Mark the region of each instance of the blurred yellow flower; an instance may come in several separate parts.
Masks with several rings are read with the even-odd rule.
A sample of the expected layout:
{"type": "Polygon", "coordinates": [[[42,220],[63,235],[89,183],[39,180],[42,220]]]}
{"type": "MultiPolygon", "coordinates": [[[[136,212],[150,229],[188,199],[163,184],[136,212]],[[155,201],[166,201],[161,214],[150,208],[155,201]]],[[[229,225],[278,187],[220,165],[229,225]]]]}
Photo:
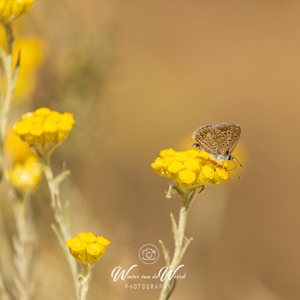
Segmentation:
{"type": "Polygon", "coordinates": [[[67,245],[72,256],[79,262],[83,262],[94,263],[100,259],[106,251],[107,247],[111,242],[101,236],[96,236],[90,232],[88,233],[79,233],[78,236],[73,238],[66,242],[66,246],[67,245]]]}
{"type": "Polygon", "coordinates": [[[40,38],[36,37],[22,38],[17,39],[14,44],[13,59],[14,62],[13,65],[16,65],[19,53],[20,51],[21,55],[20,69],[15,90],[14,97],[14,102],[18,103],[23,102],[28,99],[35,89],[37,77],[37,67],[43,60],[45,55],[46,49],[44,41],[40,38]]]}
{"type": "Polygon", "coordinates": [[[151,166],[159,176],[165,176],[170,178],[184,188],[199,187],[203,186],[208,183],[211,183],[217,185],[224,180],[228,179],[228,175],[227,162],[218,164],[209,154],[203,151],[196,150],[180,151],[177,152],[172,149],[170,149],[160,151],[160,157],[156,158],[151,166]]]}
{"type": "Polygon", "coordinates": [[[22,15],[28,12],[33,4],[34,0],[0,0],[0,20],[4,23],[10,23],[12,22],[22,15]]]}
{"type": "Polygon", "coordinates": [[[7,180],[11,182],[14,187],[21,193],[30,193],[33,191],[40,181],[42,172],[41,168],[37,164],[39,161],[37,157],[31,154],[24,162],[16,162],[10,170],[7,170],[6,174],[7,180]]]}
{"type": "Polygon", "coordinates": [[[10,164],[13,164],[17,162],[24,162],[27,158],[27,157],[32,155],[32,151],[29,149],[27,144],[20,139],[17,135],[13,133],[13,130],[9,130],[7,134],[7,135],[4,146],[4,155],[8,160],[10,164]]]}
{"type": "MultiPolygon", "coordinates": [[[[16,103],[20,103],[30,99],[29,97],[33,92],[35,88],[36,84],[37,76],[37,66],[41,64],[44,59],[46,51],[46,46],[44,40],[41,38],[36,36],[30,37],[21,37],[23,36],[17,38],[14,44],[13,55],[13,66],[15,66],[20,52],[21,56],[20,68],[19,72],[13,100],[16,103]]],[[[4,27],[0,25],[0,46],[4,49],[6,49],[6,36],[4,27]]],[[[4,75],[1,81],[2,89],[4,92],[6,87],[4,75]]],[[[16,30],[18,37],[18,30],[16,30]]]]}
{"type": "Polygon", "coordinates": [[[39,108],[34,113],[30,112],[22,115],[22,120],[16,123],[13,128],[13,132],[29,145],[34,146],[36,151],[40,154],[47,153],[52,150],[61,142],[66,139],[73,126],[75,122],[72,114],[68,113],[61,114],[55,111],[51,111],[50,109],[46,108],[39,108]]]}

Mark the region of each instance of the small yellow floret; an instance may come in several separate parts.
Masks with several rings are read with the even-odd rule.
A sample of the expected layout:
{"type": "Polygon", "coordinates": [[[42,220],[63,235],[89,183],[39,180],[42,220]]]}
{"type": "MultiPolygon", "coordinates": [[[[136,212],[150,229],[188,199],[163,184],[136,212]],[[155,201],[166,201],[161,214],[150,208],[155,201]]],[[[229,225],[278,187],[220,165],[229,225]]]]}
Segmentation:
{"type": "Polygon", "coordinates": [[[177,173],[182,170],[183,170],[184,166],[181,162],[175,161],[171,163],[168,168],[168,171],[172,173],[177,173]]]}
{"type": "Polygon", "coordinates": [[[55,123],[51,121],[47,121],[43,124],[43,128],[46,133],[55,133],[58,129],[58,125],[55,123]]]}
{"type": "Polygon", "coordinates": [[[181,181],[184,185],[190,185],[195,181],[196,177],[196,173],[192,171],[188,170],[183,170],[178,173],[178,176],[181,181]]]}
{"type": "Polygon", "coordinates": [[[20,136],[22,136],[26,135],[30,133],[30,130],[32,126],[30,123],[22,121],[21,121],[17,123],[16,123],[13,128],[14,133],[15,133],[20,136]]]}
{"type": "Polygon", "coordinates": [[[87,245],[78,237],[76,237],[66,242],[66,244],[68,247],[71,254],[77,261],[82,262],[86,261],[87,259],[86,247],[87,245]]]}
{"type": "Polygon", "coordinates": [[[78,234],[78,238],[80,238],[83,242],[88,243],[94,243],[96,242],[96,238],[94,234],[90,232],[88,233],[80,233],[78,234]]]}
{"type": "Polygon", "coordinates": [[[66,122],[72,124],[72,126],[75,122],[73,115],[74,114],[69,113],[65,113],[61,115],[61,120],[62,122],[66,122]]]}
{"type": "Polygon", "coordinates": [[[194,159],[189,159],[184,161],[184,165],[187,170],[192,170],[190,171],[198,172],[200,169],[200,165],[198,161],[194,159]]]}
{"type": "Polygon", "coordinates": [[[228,171],[224,170],[226,169],[220,168],[218,167],[216,170],[216,174],[219,176],[224,180],[228,179],[229,175],[228,171]]]}
{"type": "Polygon", "coordinates": [[[50,113],[52,111],[48,108],[42,107],[44,108],[41,108],[37,109],[34,113],[34,115],[39,116],[43,116],[47,117],[50,113]]]}
{"type": "Polygon", "coordinates": [[[189,157],[188,153],[184,152],[180,152],[182,151],[178,152],[173,156],[175,157],[177,161],[183,162],[188,159],[189,159],[189,157]]]}
{"type": "Polygon", "coordinates": [[[59,129],[58,138],[59,140],[63,140],[66,139],[69,133],[69,131],[71,131],[73,125],[72,124],[72,123],[65,121],[60,121],[58,125],[59,129]]]}
{"type": "Polygon", "coordinates": [[[168,156],[164,157],[161,159],[161,163],[164,168],[168,168],[169,165],[175,161],[176,161],[174,157],[173,156],[171,157],[166,157],[168,156]]]}
{"type": "Polygon", "coordinates": [[[210,180],[206,178],[200,173],[197,177],[196,180],[196,184],[200,186],[203,186],[209,182],[210,182],[210,180]]]}
{"type": "Polygon", "coordinates": [[[30,121],[33,123],[43,125],[43,124],[45,121],[45,116],[39,115],[38,116],[34,116],[30,121]]]}
{"type": "Polygon", "coordinates": [[[30,133],[31,135],[35,137],[39,137],[43,134],[44,130],[42,125],[38,124],[34,124],[31,126],[30,133]]]}
{"type": "Polygon", "coordinates": [[[51,111],[49,115],[48,115],[46,120],[49,121],[55,122],[56,123],[60,122],[61,118],[61,114],[60,113],[55,111],[51,111]]]}
{"type": "Polygon", "coordinates": [[[169,149],[168,149],[160,151],[160,157],[171,156],[175,154],[177,152],[171,148],[169,149]]]}
{"type": "Polygon", "coordinates": [[[58,129],[58,125],[55,123],[51,121],[46,121],[43,125],[44,132],[45,138],[46,141],[50,142],[55,139],[58,129]]]}
{"type": "Polygon", "coordinates": [[[207,166],[204,166],[203,168],[202,166],[201,173],[205,178],[209,179],[213,179],[214,177],[214,171],[211,167],[207,166]]]}

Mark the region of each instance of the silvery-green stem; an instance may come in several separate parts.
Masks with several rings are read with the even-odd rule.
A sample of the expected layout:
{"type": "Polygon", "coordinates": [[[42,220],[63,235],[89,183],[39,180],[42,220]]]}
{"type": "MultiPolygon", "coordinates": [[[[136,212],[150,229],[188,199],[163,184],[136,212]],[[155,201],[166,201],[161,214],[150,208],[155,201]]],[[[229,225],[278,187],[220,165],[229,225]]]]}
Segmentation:
{"type": "MultiPolygon", "coordinates": [[[[198,194],[202,193],[205,187],[206,186],[196,186],[189,188],[181,188],[180,185],[170,186],[167,197],[171,197],[171,191],[174,190],[177,192],[181,199],[181,206],[178,225],[177,225],[174,217],[171,213],[171,218],[172,228],[174,236],[175,246],[174,253],[171,263],[168,252],[164,245],[163,241],[158,241],[160,242],[168,270],[172,275],[179,265],[187,249],[193,238],[185,239],[185,232],[187,216],[190,207],[194,198],[198,190],[198,194]]],[[[169,298],[173,291],[175,285],[171,288],[172,281],[175,283],[173,277],[170,279],[168,275],[165,279],[160,295],[159,300],[165,300],[169,298]]]]}
{"type": "Polygon", "coordinates": [[[71,256],[66,245],[66,241],[72,238],[70,226],[68,206],[68,201],[63,209],[63,207],[60,198],[59,185],[63,179],[67,176],[68,172],[66,171],[54,178],[52,170],[49,161],[49,155],[46,155],[43,160],[42,168],[48,183],[49,188],[51,196],[51,205],[53,209],[55,219],[58,225],[58,229],[53,223],[52,227],[58,240],[58,241],[64,252],[67,260],[70,266],[71,271],[75,287],[76,294],[78,299],[79,290],[78,277],[78,268],[76,260],[71,256]]]}
{"type": "Polygon", "coordinates": [[[16,85],[17,75],[18,77],[19,66],[16,67],[14,74],[13,75],[12,61],[12,57],[14,38],[13,28],[11,23],[3,25],[5,26],[7,47],[7,53],[6,56],[3,49],[0,50],[0,56],[4,67],[6,78],[6,93],[4,99],[1,94],[0,124],[0,171],[1,177],[3,172],[3,146],[5,141],[6,135],[9,112],[14,91],[16,85]]]}
{"type": "Polygon", "coordinates": [[[79,282],[79,292],[78,299],[81,300],[86,300],[89,288],[89,283],[92,277],[92,269],[94,265],[95,264],[85,263],[81,263],[82,271],[80,275],[78,276],[79,282]]]}
{"type": "Polygon", "coordinates": [[[34,240],[34,234],[32,230],[31,217],[30,218],[29,207],[30,195],[25,195],[23,199],[17,199],[14,205],[14,213],[16,225],[16,229],[17,233],[13,239],[14,255],[14,261],[16,270],[16,274],[14,277],[15,291],[15,295],[18,300],[31,300],[34,290],[34,283],[31,272],[32,268],[31,263],[33,253],[33,249],[32,245],[34,240]]]}
{"type": "MultiPolygon", "coordinates": [[[[185,207],[181,206],[180,213],[178,226],[176,226],[175,229],[173,224],[173,228],[175,244],[175,248],[173,257],[170,265],[168,269],[173,273],[179,265],[183,255],[185,231],[187,215],[188,212],[185,207]]],[[[166,300],[169,293],[170,287],[172,280],[167,276],[164,282],[160,295],[159,300],[166,300]]]]}
{"type": "Polygon", "coordinates": [[[12,55],[14,39],[12,24],[6,24],[5,27],[6,32],[7,52],[6,58],[4,64],[4,65],[6,76],[6,93],[5,98],[1,112],[1,138],[3,144],[5,139],[6,134],[6,130],[8,118],[8,115],[12,98],[14,89],[13,83],[12,66],[12,55]]]}

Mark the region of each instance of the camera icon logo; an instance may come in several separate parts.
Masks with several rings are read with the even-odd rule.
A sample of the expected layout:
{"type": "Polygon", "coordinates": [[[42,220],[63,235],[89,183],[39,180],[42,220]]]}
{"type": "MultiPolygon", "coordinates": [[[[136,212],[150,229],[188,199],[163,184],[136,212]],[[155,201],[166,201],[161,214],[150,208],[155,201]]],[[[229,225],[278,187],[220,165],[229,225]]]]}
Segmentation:
{"type": "Polygon", "coordinates": [[[151,244],[146,244],[142,246],[139,251],[139,257],[142,262],[146,264],[151,264],[155,263],[158,259],[159,257],[159,253],[158,249],[155,245],[151,244]]]}

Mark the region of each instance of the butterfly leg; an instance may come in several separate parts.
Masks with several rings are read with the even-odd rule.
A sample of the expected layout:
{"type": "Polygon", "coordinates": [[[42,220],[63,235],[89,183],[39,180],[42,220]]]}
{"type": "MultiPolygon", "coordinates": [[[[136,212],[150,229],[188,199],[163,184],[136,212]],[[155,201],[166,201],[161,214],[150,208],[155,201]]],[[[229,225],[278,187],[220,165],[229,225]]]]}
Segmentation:
{"type": "Polygon", "coordinates": [[[219,167],[220,162],[218,160],[218,163],[214,166],[213,170],[215,170],[218,165],[219,167]]]}
{"type": "Polygon", "coordinates": [[[204,166],[208,165],[212,160],[213,162],[213,159],[212,159],[208,161],[204,166]]]}

